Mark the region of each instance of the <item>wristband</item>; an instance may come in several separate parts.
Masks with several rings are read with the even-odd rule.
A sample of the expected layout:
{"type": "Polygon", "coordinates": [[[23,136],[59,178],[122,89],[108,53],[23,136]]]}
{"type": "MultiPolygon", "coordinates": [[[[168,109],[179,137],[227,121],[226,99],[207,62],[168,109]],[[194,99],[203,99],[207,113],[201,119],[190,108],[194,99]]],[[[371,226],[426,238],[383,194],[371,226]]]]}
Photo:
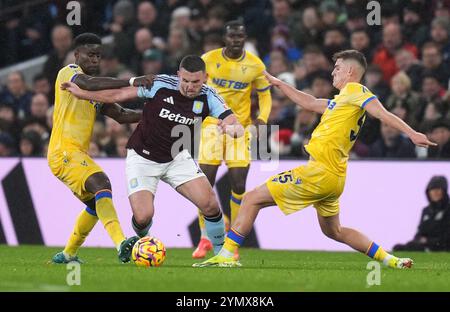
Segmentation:
{"type": "Polygon", "coordinates": [[[135,82],[136,77],[132,77],[131,79],[130,77],[129,84],[131,86],[135,85],[134,84],[134,80],[135,82]]]}

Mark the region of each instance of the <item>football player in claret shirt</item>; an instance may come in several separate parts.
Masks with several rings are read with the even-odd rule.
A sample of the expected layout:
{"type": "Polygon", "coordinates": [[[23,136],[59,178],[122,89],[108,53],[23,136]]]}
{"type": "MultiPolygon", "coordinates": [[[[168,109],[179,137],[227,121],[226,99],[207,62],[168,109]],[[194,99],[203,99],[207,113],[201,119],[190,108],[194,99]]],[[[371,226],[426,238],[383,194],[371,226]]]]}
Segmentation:
{"type": "Polygon", "coordinates": [[[65,83],[62,87],[80,98],[107,103],[121,102],[134,99],[138,97],[147,99],[141,120],[129,140],[127,146],[126,172],[129,200],[133,211],[132,226],[139,237],[146,236],[151,226],[154,212],[154,200],[159,180],[164,181],[199,208],[204,216],[207,233],[211,241],[216,254],[223,245],[225,233],[223,216],[211,185],[186,148],[181,150],[176,145],[180,138],[172,135],[174,131],[187,132],[194,136],[194,126],[208,116],[213,116],[219,120],[216,126],[229,135],[239,137],[243,136],[244,130],[224,101],[213,88],[206,85],[205,63],[199,56],[187,55],[180,63],[178,76],[159,75],[155,76],[152,87],[135,87],[98,91],[83,90],[73,83],[65,83]]]}
{"type": "MultiPolygon", "coordinates": [[[[74,45],[76,62],[66,66],[59,71],[56,81],[55,94],[55,106],[53,116],[53,126],[48,149],[48,163],[52,173],[70,189],[76,197],[87,206],[78,216],[74,229],[63,251],[56,254],[52,259],[54,263],[66,263],[70,261],[79,261],[77,254],[78,250],[99,219],[103,224],[119,253],[120,262],[128,262],[136,237],[126,239],[122,231],[112,200],[111,184],[107,176],[103,171],[87,154],[97,113],[103,114],[114,119],[120,123],[134,123],[139,121],[141,117],[140,112],[122,108],[117,104],[107,105],[74,97],[69,91],[59,89],[62,83],[71,82],[81,87],[91,90],[98,90],[124,87],[129,85],[129,81],[106,77],[94,77],[99,71],[101,55],[101,40],[97,35],[90,33],[84,33],[75,38],[74,45]]],[[[133,84],[138,85],[152,85],[153,76],[133,77],[133,84]]]]}
{"type": "Polygon", "coordinates": [[[198,267],[213,266],[241,266],[233,257],[236,249],[240,247],[251,228],[260,210],[265,207],[276,205],[287,215],[311,205],[316,209],[320,227],[325,235],[375,259],[384,263],[387,267],[400,268],[410,268],[414,262],[408,258],[399,258],[388,253],[381,247],[357,230],[341,226],[339,218],[339,199],[344,187],[349,153],[361,129],[367,112],[387,124],[405,133],[416,145],[424,147],[436,145],[428,140],[424,134],[415,131],[399,118],[386,110],[374,94],[360,83],[367,66],[366,60],[363,54],[355,50],[345,50],[334,55],[335,65],[332,73],[334,86],[341,91],[334,99],[318,99],[295,88],[266,73],[271,84],[277,87],[293,101],[306,109],[322,114],[321,121],[312,134],[311,141],[304,147],[311,157],[307,164],[270,177],[266,182],[245,195],[238,216],[227,235],[224,245],[219,254],[201,263],[193,264],[198,267]]]}
{"type": "MultiPolygon", "coordinates": [[[[250,164],[250,132],[248,126],[253,125],[257,127],[266,124],[271,108],[271,96],[269,83],[264,75],[265,65],[257,56],[244,49],[245,40],[247,39],[245,25],[239,21],[230,21],[224,27],[224,37],[225,47],[206,52],[202,57],[206,64],[206,69],[208,76],[207,84],[215,88],[222,97],[241,123],[247,130],[244,137],[238,138],[232,138],[224,134],[219,134],[216,129],[217,119],[208,116],[202,125],[202,132],[199,151],[199,161],[200,167],[207,177],[213,187],[215,182],[217,171],[223,160],[227,166],[231,189],[230,199],[231,223],[236,218],[245,189],[247,176],[250,164]],[[259,110],[258,115],[254,121],[251,117],[251,96],[252,90],[257,92],[259,110]]],[[[201,238],[198,246],[193,253],[193,258],[203,258],[211,247],[204,226],[203,218],[199,214],[199,224],[201,232],[201,238]]],[[[240,256],[236,253],[235,258],[240,256]]]]}

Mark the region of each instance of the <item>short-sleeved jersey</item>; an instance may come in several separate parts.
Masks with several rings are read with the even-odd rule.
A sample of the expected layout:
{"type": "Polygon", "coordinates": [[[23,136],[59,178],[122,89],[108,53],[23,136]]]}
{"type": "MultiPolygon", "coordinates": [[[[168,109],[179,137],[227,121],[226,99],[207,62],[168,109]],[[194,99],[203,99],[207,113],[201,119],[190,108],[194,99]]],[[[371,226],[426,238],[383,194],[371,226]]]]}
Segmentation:
{"type": "Polygon", "coordinates": [[[232,113],[223,100],[214,89],[206,85],[203,85],[199,94],[194,98],[189,98],[182,95],[179,90],[179,79],[177,76],[157,75],[151,88],[138,87],[138,97],[144,98],[148,100],[145,105],[143,111],[143,116],[137,127],[128,141],[127,148],[132,148],[140,155],[145,158],[159,163],[163,163],[171,161],[179,151],[172,155],[172,146],[180,137],[172,135],[172,129],[178,125],[183,125],[187,126],[190,132],[192,141],[194,133],[194,124],[199,123],[208,116],[223,119],[232,113]]]}
{"type": "Polygon", "coordinates": [[[208,79],[207,84],[215,88],[219,94],[223,97],[226,103],[237,117],[239,121],[243,126],[247,126],[251,124],[251,99],[250,97],[252,88],[259,92],[263,92],[270,89],[270,85],[263,73],[265,66],[263,62],[256,56],[246,50],[239,59],[231,59],[227,57],[224,52],[224,48],[220,48],[205,53],[202,57],[206,64],[206,70],[208,74],[208,79]]]}
{"type": "Polygon", "coordinates": [[[66,149],[74,149],[86,152],[88,151],[96,116],[96,112],[101,109],[101,104],[91,101],[79,99],[66,90],[61,90],[60,87],[63,82],[74,81],[77,75],[83,74],[82,68],[75,64],[70,64],[61,69],[58,73],[55,85],[55,102],[53,116],[53,126],[48,149],[49,153],[66,149]]]}
{"type": "Polygon", "coordinates": [[[377,98],[366,87],[358,83],[351,83],[347,84],[333,100],[328,100],[328,106],[321,118],[321,121],[312,134],[311,141],[304,147],[310,155],[317,161],[325,165],[328,170],[336,174],[341,176],[345,175],[349,153],[354,143],[365,120],[365,107],[372,99],[377,98]]]}

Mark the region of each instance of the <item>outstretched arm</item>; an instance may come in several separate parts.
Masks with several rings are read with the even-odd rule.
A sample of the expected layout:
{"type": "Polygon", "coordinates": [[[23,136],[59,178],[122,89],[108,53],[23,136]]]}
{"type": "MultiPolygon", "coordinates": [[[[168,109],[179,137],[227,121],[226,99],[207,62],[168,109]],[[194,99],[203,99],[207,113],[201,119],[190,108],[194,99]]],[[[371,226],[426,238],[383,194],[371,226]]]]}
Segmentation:
{"type": "Polygon", "coordinates": [[[91,100],[107,104],[109,103],[122,102],[135,99],[137,98],[137,87],[128,87],[124,88],[107,90],[97,91],[89,91],[81,89],[74,83],[70,82],[64,82],[61,86],[61,90],[66,90],[70,92],[75,96],[81,99],[91,100]]]}
{"type": "Polygon", "coordinates": [[[367,103],[365,108],[368,113],[381,121],[386,124],[390,126],[399,130],[407,135],[415,145],[423,147],[436,146],[437,144],[428,140],[428,138],[422,133],[418,132],[413,129],[401,119],[395,115],[386,110],[378,99],[374,98],[374,99],[367,103]]]}
{"type": "Polygon", "coordinates": [[[154,75],[148,75],[131,78],[130,81],[126,80],[109,77],[95,77],[84,74],[78,74],[75,78],[73,82],[77,85],[82,89],[90,91],[94,91],[110,89],[114,89],[126,87],[130,86],[130,82],[132,82],[132,86],[138,87],[141,86],[150,87],[153,83],[154,75]]]}
{"type": "Polygon", "coordinates": [[[115,102],[114,104],[108,105],[104,105],[101,111],[102,114],[111,118],[115,120],[119,123],[121,124],[128,123],[134,123],[139,122],[142,116],[142,111],[138,110],[133,110],[124,108],[115,102]]]}
{"type": "Polygon", "coordinates": [[[273,86],[277,87],[288,97],[294,102],[300,106],[308,110],[316,112],[322,114],[324,113],[327,107],[328,103],[328,99],[318,99],[311,95],[303,92],[296,89],[292,86],[288,84],[273,76],[266,72],[264,72],[266,77],[273,86]]]}

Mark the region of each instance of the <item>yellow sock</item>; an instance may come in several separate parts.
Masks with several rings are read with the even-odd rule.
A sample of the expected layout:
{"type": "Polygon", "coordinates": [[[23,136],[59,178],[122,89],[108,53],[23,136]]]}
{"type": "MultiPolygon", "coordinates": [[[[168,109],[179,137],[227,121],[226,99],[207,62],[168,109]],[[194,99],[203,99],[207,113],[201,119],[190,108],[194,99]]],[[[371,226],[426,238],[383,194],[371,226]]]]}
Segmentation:
{"type": "Polygon", "coordinates": [[[223,247],[219,253],[219,255],[224,256],[222,257],[230,258],[234,256],[234,254],[244,242],[245,237],[241,234],[232,228],[231,228],[229,232],[228,231],[227,236],[225,239],[223,247]]]}
{"type": "Polygon", "coordinates": [[[77,218],[74,228],[73,232],[72,232],[66,245],[64,251],[65,254],[72,257],[76,255],[79,248],[84,242],[86,238],[94,227],[98,220],[97,216],[95,215],[95,211],[89,210],[90,212],[87,211],[88,207],[81,212],[77,218]]]}
{"type": "Polygon", "coordinates": [[[367,255],[372,258],[378,261],[382,262],[387,266],[391,267],[395,267],[397,262],[398,258],[386,252],[382,247],[377,245],[376,243],[372,242],[366,252],[367,255]]]}
{"type": "Polygon", "coordinates": [[[240,247],[238,243],[237,243],[231,239],[227,237],[224,242],[223,248],[230,252],[232,254],[240,247]]]}
{"type": "Polygon", "coordinates": [[[112,194],[110,190],[101,190],[95,194],[96,202],[96,209],[98,217],[101,221],[109,235],[113,241],[117,249],[119,249],[120,244],[125,238],[120,225],[114,206],[112,200],[112,194]]]}
{"type": "Polygon", "coordinates": [[[231,223],[232,225],[237,216],[239,211],[242,199],[244,195],[245,194],[238,194],[232,191],[231,194],[230,201],[231,219],[231,223]]]}

